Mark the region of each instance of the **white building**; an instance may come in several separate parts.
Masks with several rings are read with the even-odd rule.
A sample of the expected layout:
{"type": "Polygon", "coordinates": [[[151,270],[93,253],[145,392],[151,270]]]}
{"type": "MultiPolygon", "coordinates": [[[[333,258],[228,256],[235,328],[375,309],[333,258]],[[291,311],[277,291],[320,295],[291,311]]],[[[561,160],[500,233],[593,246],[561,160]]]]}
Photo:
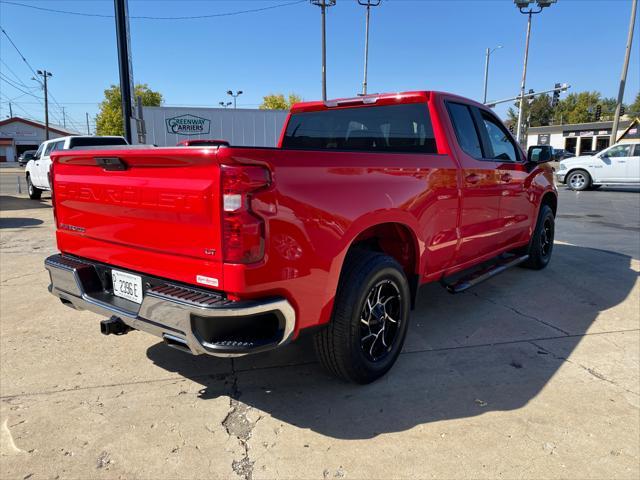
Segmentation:
{"type": "MultiPolygon", "coordinates": [[[[563,149],[573,153],[577,156],[589,152],[601,151],[609,146],[613,123],[611,120],[606,122],[600,122],[533,127],[529,128],[527,139],[527,147],[534,145],[549,145],[557,149],[563,149]]],[[[620,142],[636,140],[640,138],[640,120],[620,120],[617,137],[620,142]]]]}
{"type": "MultiPolygon", "coordinates": [[[[279,139],[282,127],[289,112],[281,110],[274,110],[191,107],[161,107],[143,107],[143,116],[146,132],[146,137],[144,143],[160,146],[174,146],[180,141],[192,139],[219,139],[228,141],[231,145],[242,146],[275,147],[279,139]]],[[[134,134],[133,143],[141,143],[138,135],[134,134]]]]}
{"type": "MultiPolygon", "coordinates": [[[[45,126],[43,122],[25,119],[20,117],[12,117],[7,119],[0,121],[0,162],[16,162],[19,155],[27,150],[36,150],[40,144],[45,140],[45,126]]],[[[78,132],[56,125],[49,124],[49,138],[51,139],[71,135],[79,135],[78,132]]]]}

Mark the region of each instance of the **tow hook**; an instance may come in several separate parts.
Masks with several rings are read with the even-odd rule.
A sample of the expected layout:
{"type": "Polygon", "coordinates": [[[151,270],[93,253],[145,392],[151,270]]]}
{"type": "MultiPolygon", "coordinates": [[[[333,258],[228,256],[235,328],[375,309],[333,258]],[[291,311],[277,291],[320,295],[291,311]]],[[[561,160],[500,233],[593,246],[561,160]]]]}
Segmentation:
{"type": "Polygon", "coordinates": [[[108,319],[102,320],[100,323],[100,330],[102,334],[107,335],[113,334],[116,335],[122,335],[127,333],[131,328],[122,321],[122,319],[116,316],[112,316],[108,319]]]}

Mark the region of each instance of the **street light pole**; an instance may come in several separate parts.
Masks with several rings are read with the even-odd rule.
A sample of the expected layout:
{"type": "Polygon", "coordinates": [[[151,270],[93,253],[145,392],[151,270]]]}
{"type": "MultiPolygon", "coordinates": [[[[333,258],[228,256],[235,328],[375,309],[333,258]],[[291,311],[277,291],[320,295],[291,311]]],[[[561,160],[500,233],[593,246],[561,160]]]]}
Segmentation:
{"type": "Polygon", "coordinates": [[[128,0],[114,0],[116,30],[118,54],[120,83],[121,102],[123,119],[124,135],[128,143],[132,143],[132,128],[131,123],[133,108],[133,101],[132,97],[134,88],[132,80],[132,70],[130,50],[128,10],[128,0]]]}
{"type": "Polygon", "coordinates": [[[498,49],[502,48],[502,44],[492,49],[488,48],[486,50],[485,68],[484,77],[484,86],[483,103],[487,103],[487,101],[488,78],[490,57],[491,53],[498,49]]]}
{"type": "Polygon", "coordinates": [[[528,17],[526,38],[523,71],[520,92],[520,96],[517,131],[516,138],[519,143],[522,141],[522,121],[525,96],[525,89],[530,38],[532,15],[540,13],[545,8],[556,2],[558,0],[537,0],[538,9],[529,8],[529,4],[532,3],[531,0],[514,0],[514,2],[522,14],[526,14],[528,17]]]}
{"type": "Polygon", "coordinates": [[[528,56],[531,27],[532,13],[531,9],[528,13],[527,31],[526,38],[524,61],[523,71],[520,90],[520,97],[518,118],[516,139],[520,144],[522,136],[522,118],[523,114],[525,89],[526,77],[528,60],[528,56]]]}
{"type": "Polygon", "coordinates": [[[326,19],[325,21],[326,13],[326,8],[336,5],[336,0],[310,0],[312,4],[321,7],[321,28],[322,58],[322,98],[325,102],[327,98],[326,83],[326,19]]]}
{"type": "Polygon", "coordinates": [[[371,7],[375,7],[380,6],[381,0],[358,0],[358,3],[363,6],[366,6],[365,40],[364,67],[364,75],[363,82],[362,95],[367,95],[367,84],[368,62],[369,33],[370,15],[370,11],[371,7]]]}
{"type": "Polygon", "coordinates": [[[45,70],[37,70],[37,75],[43,78],[44,99],[45,121],[45,140],[49,140],[49,124],[48,101],[48,78],[52,76],[52,73],[45,70]]]}
{"type": "Polygon", "coordinates": [[[623,100],[627,74],[630,55],[631,51],[637,6],[637,0],[632,0],[632,5],[629,29],[624,62],[621,76],[617,101],[610,140],[610,144],[613,145],[617,140],[617,133],[619,122],[621,108],[623,100]]]}
{"type": "Polygon", "coordinates": [[[236,100],[239,95],[243,94],[243,91],[241,90],[238,91],[234,94],[232,90],[228,90],[227,93],[227,94],[233,97],[233,102],[234,108],[235,110],[237,106],[236,104],[236,100]]]}

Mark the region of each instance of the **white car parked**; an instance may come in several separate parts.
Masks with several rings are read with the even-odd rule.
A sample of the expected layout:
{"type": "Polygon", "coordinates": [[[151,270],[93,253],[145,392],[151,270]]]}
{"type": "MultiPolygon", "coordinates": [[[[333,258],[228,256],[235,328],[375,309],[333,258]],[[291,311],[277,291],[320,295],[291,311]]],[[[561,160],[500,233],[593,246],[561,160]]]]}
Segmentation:
{"type": "Polygon", "coordinates": [[[68,136],[45,141],[41,144],[31,160],[27,164],[25,169],[28,191],[30,199],[40,199],[43,190],[50,190],[50,182],[49,175],[51,164],[50,154],[55,151],[60,150],[67,150],[80,147],[89,148],[108,146],[128,145],[127,141],[121,136],[68,136]]]}
{"type": "Polygon", "coordinates": [[[557,183],[564,183],[571,189],[579,191],[600,187],[602,185],[640,185],[640,143],[618,143],[594,155],[582,156],[562,160],[556,173],[557,183]]]}

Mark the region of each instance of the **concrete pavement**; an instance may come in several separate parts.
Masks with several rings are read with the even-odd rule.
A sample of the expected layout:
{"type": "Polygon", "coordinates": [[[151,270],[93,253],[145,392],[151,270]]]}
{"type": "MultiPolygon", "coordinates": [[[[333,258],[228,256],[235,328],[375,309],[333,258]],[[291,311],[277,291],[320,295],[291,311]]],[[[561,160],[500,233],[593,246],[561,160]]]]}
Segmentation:
{"type": "Polygon", "coordinates": [[[97,315],[67,309],[45,291],[49,280],[41,261],[55,250],[49,200],[37,202],[0,192],[0,478],[319,478],[639,478],[640,445],[640,229],[625,209],[632,209],[640,195],[602,190],[595,192],[562,192],[554,257],[547,270],[536,272],[516,268],[461,295],[451,296],[436,284],[422,287],[403,354],[389,375],[370,386],[355,386],[332,379],[316,363],[308,337],[277,352],[233,360],[190,356],[166,347],[155,338],[135,331],[122,337],[103,337],[99,332],[97,315]]]}

